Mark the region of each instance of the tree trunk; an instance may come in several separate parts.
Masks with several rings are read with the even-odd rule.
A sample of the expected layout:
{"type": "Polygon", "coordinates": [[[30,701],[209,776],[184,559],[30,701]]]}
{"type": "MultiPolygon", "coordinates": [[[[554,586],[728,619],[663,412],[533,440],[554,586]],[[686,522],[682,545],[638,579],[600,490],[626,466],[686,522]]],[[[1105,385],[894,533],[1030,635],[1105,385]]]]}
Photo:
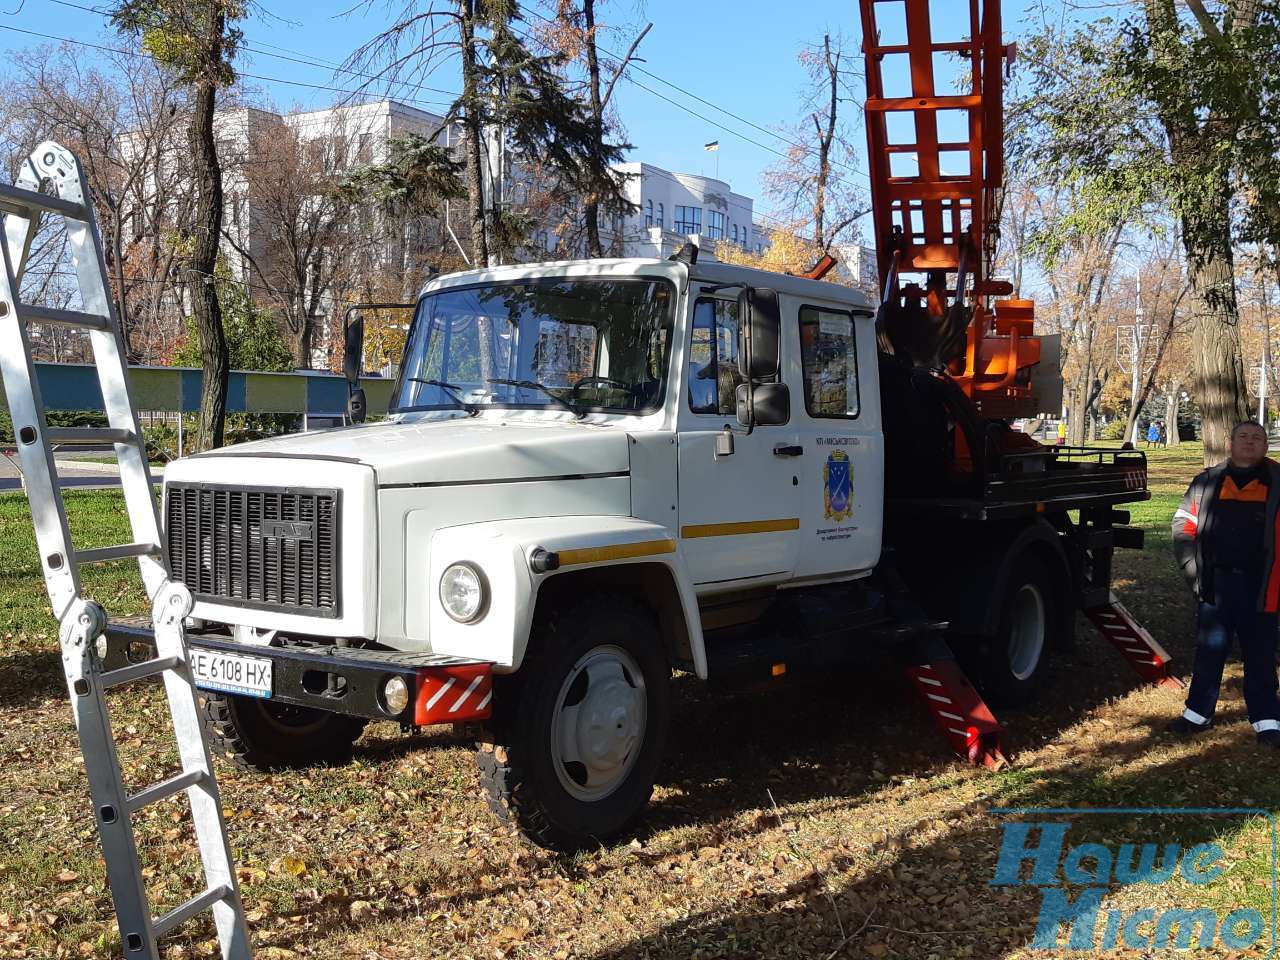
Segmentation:
{"type": "Polygon", "coordinates": [[[130,342],[131,325],[126,301],[123,243],[123,219],[118,200],[111,206],[111,216],[113,236],[111,240],[112,268],[117,314],[127,361],[133,363],[138,361],[138,352],[136,346],[130,342]]]}
{"type": "Polygon", "coordinates": [[[197,448],[204,451],[223,445],[229,364],[228,353],[214,278],[222,220],[222,182],[213,129],[216,89],[213,79],[201,78],[195,86],[195,105],[189,137],[198,194],[194,231],[194,252],[184,269],[192,295],[192,309],[198,332],[202,365],[202,388],[197,448]]]}
{"type": "Polygon", "coordinates": [[[476,50],[474,0],[459,0],[459,24],[461,36],[461,55],[463,83],[465,172],[468,192],[468,208],[471,232],[473,267],[480,268],[490,266],[484,193],[481,142],[484,133],[479,100],[477,55],[476,50]]]}
{"type": "Polygon", "coordinates": [[[1221,242],[1216,249],[1194,249],[1188,242],[1187,251],[1194,317],[1193,340],[1194,370],[1193,389],[1202,412],[1205,465],[1217,463],[1227,456],[1231,430],[1235,424],[1250,417],[1242,354],[1229,227],[1224,221],[1221,242]]]}
{"type": "Polygon", "coordinates": [[[1079,446],[1084,445],[1087,439],[1086,423],[1088,415],[1092,372],[1090,368],[1088,377],[1084,378],[1077,388],[1071,392],[1068,408],[1068,443],[1073,446],[1079,446]]]}
{"type": "Polygon", "coordinates": [[[1166,441],[1168,446],[1177,446],[1181,442],[1178,424],[1178,419],[1180,408],[1180,396],[1182,385],[1180,381],[1174,380],[1169,384],[1166,396],[1166,412],[1165,416],[1166,432],[1166,441]]]}
{"type": "MultiPolygon", "coordinates": [[[[1236,136],[1240,118],[1223,114],[1214,106],[1203,119],[1181,71],[1176,70],[1184,40],[1174,0],[1143,0],[1155,61],[1170,68],[1170,84],[1157,93],[1161,122],[1169,139],[1170,156],[1182,179],[1185,193],[1178,198],[1194,316],[1193,338],[1194,370],[1192,386],[1203,413],[1204,463],[1209,465],[1226,458],[1232,426],[1249,415],[1241,346],[1231,238],[1231,205],[1234,194],[1227,148],[1236,136]]],[[[1230,25],[1242,29],[1257,21],[1259,5],[1255,0],[1236,0],[1228,5],[1230,25]]]]}
{"type": "Polygon", "coordinates": [[[830,175],[830,155],[836,128],[838,101],[838,56],[833,60],[829,35],[824,37],[824,56],[830,83],[829,111],[825,131],[817,114],[814,119],[818,134],[819,152],[814,211],[815,235],[815,245],[825,253],[832,238],[828,238],[825,233],[825,213],[826,191],[830,175]]]}
{"type": "MultiPolygon", "coordinates": [[[[586,35],[586,50],[589,80],[589,90],[594,143],[597,149],[603,141],[603,106],[601,96],[600,72],[595,34],[594,0],[583,0],[583,10],[586,35]]],[[[593,192],[585,200],[585,223],[587,238],[588,256],[594,258],[604,257],[604,252],[600,235],[598,199],[593,192]]]]}

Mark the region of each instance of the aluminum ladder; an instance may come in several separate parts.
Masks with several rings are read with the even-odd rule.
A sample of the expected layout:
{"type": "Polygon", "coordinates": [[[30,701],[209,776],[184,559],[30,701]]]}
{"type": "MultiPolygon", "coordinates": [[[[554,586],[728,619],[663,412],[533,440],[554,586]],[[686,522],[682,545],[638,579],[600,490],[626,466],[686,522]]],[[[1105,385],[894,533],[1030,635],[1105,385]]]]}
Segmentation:
{"type": "Polygon", "coordinates": [[[102,248],[87,184],[75,155],[49,140],[29,154],[14,185],[0,185],[0,211],[4,216],[3,273],[0,290],[0,364],[48,593],[59,628],[62,658],[126,960],[160,960],[158,939],[204,910],[212,910],[223,960],[251,960],[251,950],[210,754],[200,720],[183,625],[194,603],[186,586],[170,580],[143,438],[129,392],[124,347],[107,285],[102,248]],[[53,443],[112,443],[117,458],[132,535],[131,543],[92,549],[73,547],[52,449],[53,443]],[[205,875],[205,890],[161,917],[152,916],[131,823],[133,812],[186,790],[205,875]],[[89,331],[108,427],[50,429],[34,371],[28,327],[33,322],[89,331]],[[163,677],[182,771],[131,794],[124,784],[105,696],[106,689],[156,676],[163,677]],[[81,595],[80,565],[136,557],[152,611],[157,657],[104,673],[99,647],[108,619],[101,605],[81,595]],[[33,239],[45,217],[64,217],[82,302],[82,311],[49,309],[20,302],[20,285],[33,239]]]}

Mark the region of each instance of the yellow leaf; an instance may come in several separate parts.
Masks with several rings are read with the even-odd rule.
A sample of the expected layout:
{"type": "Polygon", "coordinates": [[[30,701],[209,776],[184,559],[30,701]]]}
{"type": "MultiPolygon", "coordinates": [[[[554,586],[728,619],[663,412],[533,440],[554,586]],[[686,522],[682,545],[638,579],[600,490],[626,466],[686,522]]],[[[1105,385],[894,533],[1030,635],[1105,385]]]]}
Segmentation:
{"type": "Polygon", "coordinates": [[[280,864],[280,868],[283,872],[296,877],[301,876],[307,872],[307,866],[305,862],[299,858],[289,855],[281,858],[280,864]]]}

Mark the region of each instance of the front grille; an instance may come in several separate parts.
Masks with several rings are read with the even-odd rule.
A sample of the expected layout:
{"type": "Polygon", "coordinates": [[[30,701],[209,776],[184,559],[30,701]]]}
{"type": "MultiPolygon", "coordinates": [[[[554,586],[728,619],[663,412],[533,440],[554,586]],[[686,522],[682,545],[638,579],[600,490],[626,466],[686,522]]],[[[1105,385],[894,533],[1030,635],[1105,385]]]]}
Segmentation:
{"type": "Polygon", "coordinates": [[[339,499],[338,490],[270,488],[175,482],[166,486],[166,536],[173,578],[186,584],[197,600],[330,618],[339,616],[339,499]]]}

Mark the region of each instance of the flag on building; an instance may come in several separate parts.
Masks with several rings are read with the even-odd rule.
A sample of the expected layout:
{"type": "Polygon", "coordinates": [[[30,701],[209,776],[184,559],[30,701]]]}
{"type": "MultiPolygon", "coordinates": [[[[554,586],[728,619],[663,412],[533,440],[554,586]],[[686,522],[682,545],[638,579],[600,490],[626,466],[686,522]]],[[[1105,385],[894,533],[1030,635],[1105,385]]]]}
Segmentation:
{"type": "Polygon", "coordinates": [[[719,151],[719,140],[704,144],[704,150],[710,152],[719,151]]]}

